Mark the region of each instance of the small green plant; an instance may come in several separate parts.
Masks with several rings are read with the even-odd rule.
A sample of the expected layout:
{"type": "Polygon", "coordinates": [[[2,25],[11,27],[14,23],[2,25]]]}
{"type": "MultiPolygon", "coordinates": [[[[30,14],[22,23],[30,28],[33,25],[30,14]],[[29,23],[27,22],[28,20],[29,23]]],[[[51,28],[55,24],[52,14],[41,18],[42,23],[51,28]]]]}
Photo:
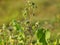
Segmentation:
{"type": "Polygon", "coordinates": [[[47,30],[42,28],[39,28],[37,32],[37,37],[39,41],[40,42],[44,45],[48,45],[48,41],[50,38],[50,32],[47,28],[47,30]]]}

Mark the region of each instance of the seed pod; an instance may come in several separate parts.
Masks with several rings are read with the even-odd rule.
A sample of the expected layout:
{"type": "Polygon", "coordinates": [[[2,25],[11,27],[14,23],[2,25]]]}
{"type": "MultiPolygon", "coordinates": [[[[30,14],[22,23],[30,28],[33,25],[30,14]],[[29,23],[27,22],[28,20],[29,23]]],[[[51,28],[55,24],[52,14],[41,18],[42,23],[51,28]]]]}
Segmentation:
{"type": "Polygon", "coordinates": [[[32,1],[32,5],[35,5],[34,1],[33,3],[32,1]]]}

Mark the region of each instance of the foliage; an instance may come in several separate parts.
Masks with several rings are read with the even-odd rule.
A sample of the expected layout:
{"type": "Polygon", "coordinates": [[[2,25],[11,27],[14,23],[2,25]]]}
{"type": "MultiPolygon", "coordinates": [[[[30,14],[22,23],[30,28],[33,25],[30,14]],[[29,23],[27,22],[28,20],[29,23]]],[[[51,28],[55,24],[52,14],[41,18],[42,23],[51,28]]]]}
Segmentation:
{"type": "Polygon", "coordinates": [[[51,39],[51,33],[50,29],[42,27],[41,26],[39,21],[37,21],[33,23],[30,21],[31,17],[30,19],[31,15],[30,17],[31,13],[30,15],[30,10],[33,10],[32,13],[33,15],[34,13],[34,9],[37,8],[34,6],[36,6],[34,2],[30,1],[28,1],[26,7],[25,9],[24,7],[23,14],[24,20],[23,21],[17,20],[15,20],[15,19],[10,22],[10,23],[6,25],[7,24],[3,24],[2,28],[0,30],[0,45],[57,45],[58,44],[59,45],[60,43],[60,39],[58,38],[57,38],[54,40],[51,39]]]}

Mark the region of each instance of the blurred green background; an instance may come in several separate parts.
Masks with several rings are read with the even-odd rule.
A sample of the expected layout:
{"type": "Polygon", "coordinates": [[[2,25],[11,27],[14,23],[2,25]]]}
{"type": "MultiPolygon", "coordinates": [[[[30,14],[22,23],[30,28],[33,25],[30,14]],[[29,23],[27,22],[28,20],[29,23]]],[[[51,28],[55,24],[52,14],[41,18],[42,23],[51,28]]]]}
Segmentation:
{"type": "MultiPolygon", "coordinates": [[[[35,12],[35,15],[33,17],[31,14],[31,21],[34,21],[32,20],[37,21],[39,20],[42,21],[42,22],[46,20],[48,23],[52,25],[54,29],[56,28],[60,29],[59,26],[60,28],[60,0],[29,0],[34,2],[36,2],[34,3],[38,6],[37,7],[34,12],[35,12]]],[[[23,20],[22,13],[23,10],[25,6],[27,0],[0,0],[0,25],[4,24],[2,23],[7,23],[13,19],[18,19],[23,20]]]]}

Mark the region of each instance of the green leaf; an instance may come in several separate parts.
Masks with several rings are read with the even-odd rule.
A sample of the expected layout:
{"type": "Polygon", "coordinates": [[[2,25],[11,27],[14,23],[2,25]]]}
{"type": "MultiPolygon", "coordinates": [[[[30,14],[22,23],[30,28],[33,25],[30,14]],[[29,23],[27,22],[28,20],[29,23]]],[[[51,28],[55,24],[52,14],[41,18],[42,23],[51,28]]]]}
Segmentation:
{"type": "Polygon", "coordinates": [[[37,32],[37,38],[40,39],[41,39],[41,38],[43,35],[43,30],[45,29],[41,28],[42,29],[39,28],[37,32]]]}
{"type": "Polygon", "coordinates": [[[37,37],[39,41],[40,42],[44,45],[47,45],[47,41],[50,37],[50,31],[42,28],[39,28],[37,32],[37,37]]]}
{"type": "Polygon", "coordinates": [[[45,32],[44,32],[40,40],[38,41],[40,42],[44,45],[47,45],[47,43],[45,39],[45,32]]]}
{"type": "Polygon", "coordinates": [[[19,23],[15,20],[13,20],[13,25],[16,29],[17,30],[22,30],[22,29],[19,23]]]}
{"type": "Polygon", "coordinates": [[[48,30],[46,30],[45,35],[45,39],[47,42],[49,38],[50,40],[50,31],[48,30]]]}

